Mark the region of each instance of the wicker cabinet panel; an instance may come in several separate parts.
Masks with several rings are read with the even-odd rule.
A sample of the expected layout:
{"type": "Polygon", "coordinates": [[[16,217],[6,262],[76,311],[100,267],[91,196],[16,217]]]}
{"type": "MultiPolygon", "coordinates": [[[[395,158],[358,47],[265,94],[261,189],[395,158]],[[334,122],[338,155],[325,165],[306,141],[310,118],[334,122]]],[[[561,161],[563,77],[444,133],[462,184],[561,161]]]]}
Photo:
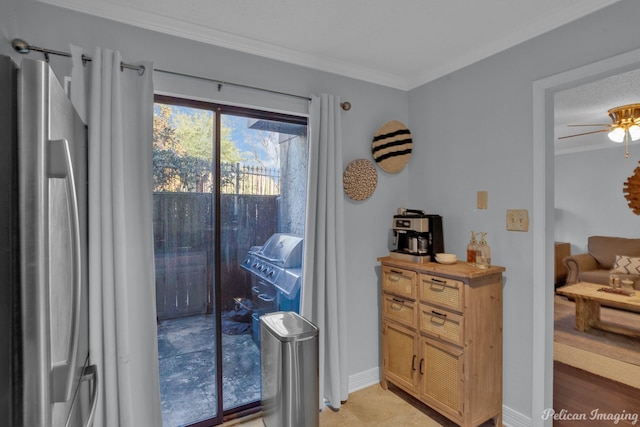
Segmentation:
{"type": "Polygon", "coordinates": [[[419,327],[420,331],[433,336],[460,346],[464,345],[464,317],[455,313],[433,306],[425,304],[420,304],[419,317],[419,327]]]}
{"type": "Polygon", "coordinates": [[[419,294],[421,300],[429,303],[457,311],[462,313],[463,307],[464,283],[458,280],[434,276],[429,274],[420,274],[419,283],[419,294]]]}
{"type": "Polygon", "coordinates": [[[415,328],[417,321],[417,314],[416,303],[415,301],[403,299],[390,294],[383,294],[383,318],[393,320],[415,328]]]}
{"type": "Polygon", "coordinates": [[[420,367],[423,377],[422,386],[420,394],[422,399],[427,400],[439,408],[455,415],[461,415],[462,411],[464,394],[463,353],[460,349],[445,346],[433,340],[423,339],[421,343],[423,360],[420,367]]]}
{"type": "Polygon", "coordinates": [[[383,354],[383,375],[395,384],[409,392],[414,393],[416,392],[417,367],[416,369],[418,345],[416,332],[399,325],[384,321],[382,328],[383,354]]]}
{"type": "Polygon", "coordinates": [[[416,292],[417,273],[413,271],[403,269],[384,266],[382,269],[382,287],[383,291],[406,297],[412,299],[416,299],[416,292]]]}

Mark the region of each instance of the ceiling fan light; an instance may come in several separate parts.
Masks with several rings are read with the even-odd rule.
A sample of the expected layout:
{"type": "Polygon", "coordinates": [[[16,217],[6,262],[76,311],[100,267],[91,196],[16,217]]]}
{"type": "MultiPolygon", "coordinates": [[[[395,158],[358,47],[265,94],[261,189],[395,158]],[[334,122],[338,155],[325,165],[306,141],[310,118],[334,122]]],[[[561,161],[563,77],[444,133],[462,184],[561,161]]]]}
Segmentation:
{"type": "Polygon", "coordinates": [[[636,125],[632,125],[628,129],[630,137],[631,137],[632,141],[636,141],[636,140],[640,139],[640,126],[636,125]]]}
{"type": "Polygon", "coordinates": [[[620,143],[624,142],[625,137],[625,133],[626,133],[624,129],[618,127],[609,132],[608,135],[609,139],[614,142],[620,143]]]}

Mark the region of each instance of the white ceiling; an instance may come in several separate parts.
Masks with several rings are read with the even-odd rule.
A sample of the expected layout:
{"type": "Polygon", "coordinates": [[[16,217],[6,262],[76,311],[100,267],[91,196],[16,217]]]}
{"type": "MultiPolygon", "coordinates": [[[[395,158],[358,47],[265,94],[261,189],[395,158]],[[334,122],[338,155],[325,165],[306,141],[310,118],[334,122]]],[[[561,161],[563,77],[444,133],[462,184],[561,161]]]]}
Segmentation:
{"type": "MultiPolygon", "coordinates": [[[[584,127],[571,127],[567,125],[586,124],[612,124],[611,120],[607,113],[609,109],[628,104],[640,103],[640,70],[633,70],[556,93],[554,97],[554,105],[555,135],[556,139],[555,150],[556,154],[562,154],[588,150],[607,148],[615,148],[617,144],[609,140],[606,133],[599,133],[563,139],[556,138],[605,128],[604,126],[584,127]]],[[[633,146],[639,142],[632,142],[633,146]]]]}
{"type": "MultiPolygon", "coordinates": [[[[147,29],[253,54],[403,90],[409,90],[614,3],[618,0],[294,0],[36,0],[147,29]]],[[[640,102],[640,70],[563,91],[555,95],[555,138],[596,128],[568,128],[567,124],[611,123],[606,111],[616,106],[640,102]]],[[[604,132],[592,135],[560,140],[556,139],[556,154],[612,147],[604,132]]]]}
{"type": "Polygon", "coordinates": [[[144,28],[258,55],[400,89],[409,90],[583,16],[620,0],[321,0],[37,0],[144,28]]]}

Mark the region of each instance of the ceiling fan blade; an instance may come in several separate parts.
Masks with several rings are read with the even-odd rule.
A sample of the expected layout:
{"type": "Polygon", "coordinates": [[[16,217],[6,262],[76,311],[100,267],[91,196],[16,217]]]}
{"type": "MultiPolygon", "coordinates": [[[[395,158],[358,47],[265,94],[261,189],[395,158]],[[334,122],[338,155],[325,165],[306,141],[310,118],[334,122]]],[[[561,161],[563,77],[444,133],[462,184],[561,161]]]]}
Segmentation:
{"type": "Polygon", "coordinates": [[[569,127],[575,127],[594,126],[602,126],[611,127],[614,125],[610,124],[570,124],[566,126],[569,127]]]}
{"type": "Polygon", "coordinates": [[[560,137],[556,138],[559,139],[563,139],[586,135],[591,134],[599,133],[604,132],[609,132],[609,129],[601,129],[603,130],[598,130],[582,133],[571,135],[560,137]]]}

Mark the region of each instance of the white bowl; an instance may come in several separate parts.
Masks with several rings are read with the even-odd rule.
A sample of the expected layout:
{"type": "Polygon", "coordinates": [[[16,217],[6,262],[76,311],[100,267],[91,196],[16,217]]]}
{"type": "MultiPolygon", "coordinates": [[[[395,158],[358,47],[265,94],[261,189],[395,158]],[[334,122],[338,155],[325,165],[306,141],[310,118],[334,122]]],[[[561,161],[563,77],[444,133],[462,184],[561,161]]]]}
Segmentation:
{"type": "Polygon", "coordinates": [[[436,262],[443,264],[453,264],[457,262],[457,256],[454,254],[441,253],[437,253],[435,257],[436,262]]]}

